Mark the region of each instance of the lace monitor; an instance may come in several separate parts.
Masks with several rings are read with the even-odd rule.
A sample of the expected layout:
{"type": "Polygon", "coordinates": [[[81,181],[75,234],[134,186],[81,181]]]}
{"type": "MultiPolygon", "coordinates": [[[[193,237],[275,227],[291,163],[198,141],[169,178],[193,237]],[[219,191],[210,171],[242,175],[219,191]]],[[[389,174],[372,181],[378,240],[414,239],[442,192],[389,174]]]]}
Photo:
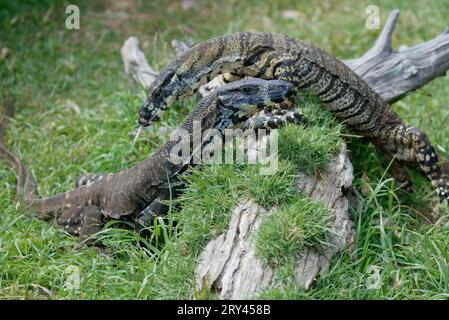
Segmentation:
{"type": "MultiPolygon", "coordinates": [[[[176,164],[170,158],[171,149],[180,141],[169,141],[156,152],[144,161],[128,169],[116,173],[88,174],[78,179],[76,188],[70,191],[42,199],[38,197],[37,184],[29,170],[4,146],[2,136],[5,124],[0,126],[0,158],[12,163],[18,171],[17,196],[33,211],[37,212],[42,219],[57,218],[57,223],[71,234],[77,235],[86,242],[92,242],[92,235],[99,231],[106,219],[127,216],[134,217],[136,228],[140,231],[149,225],[155,216],[166,213],[168,206],[163,202],[169,198],[171,185],[176,187],[180,175],[187,169],[191,161],[187,160],[176,164]]],[[[271,105],[285,101],[293,92],[293,86],[288,81],[276,80],[251,79],[234,82],[222,87],[203,98],[180,128],[185,132],[183,138],[192,138],[194,122],[198,120],[202,134],[206,129],[214,128],[220,131],[241,126],[247,128],[275,128],[288,123],[305,123],[306,119],[300,113],[286,110],[282,113],[269,111],[271,105]],[[257,121],[248,119],[258,111],[257,121]]],[[[206,139],[201,142],[203,148],[210,142],[206,139]]],[[[195,152],[188,143],[192,156],[195,152]]]]}
{"type": "Polygon", "coordinates": [[[161,72],[150,90],[139,114],[139,123],[146,126],[159,119],[159,111],[167,108],[174,100],[192,94],[203,84],[209,81],[219,74],[231,75],[230,80],[247,76],[268,79],[284,79],[295,85],[296,91],[306,90],[317,96],[325,108],[333,112],[335,116],[356,133],[368,138],[381,150],[384,156],[394,160],[394,178],[408,185],[410,180],[403,169],[403,163],[415,167],[428,177],[442,200],[449,199],[449,165],[441,165],[437,154],[426,135],[417,128],[407,125],[391,108],[364,80],[336,58],[323,50],[312,45],[278,34],[255,32],[242,32],[211,39],[193,46],[173,61],[161,72]]]}

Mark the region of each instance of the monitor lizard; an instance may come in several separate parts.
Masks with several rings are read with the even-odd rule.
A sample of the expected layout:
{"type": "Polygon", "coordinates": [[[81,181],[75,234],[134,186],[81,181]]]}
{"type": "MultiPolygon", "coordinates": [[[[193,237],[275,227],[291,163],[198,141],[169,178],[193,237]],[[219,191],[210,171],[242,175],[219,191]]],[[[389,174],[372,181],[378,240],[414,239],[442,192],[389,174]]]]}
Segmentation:
{"type": "Polygon", "coordinates": [[[343,63],[327,52],[313,45],[279,34],[256,32],[241,32],[211,39],[198,44],[188,49],[169,64],[157,77],[139,113],[139,123],[144,126],[148,126],[159,119],[161,111],[166,109],[171,103],[179,98],[192,94],[203,84],[209,81],[219,74],[228,75],[228,80],[238,79],[246,76],[267,79],[280,79],[289,81],[295,85],[296,91],[308,91],[319,98],[324,107],[334,113],[336,117],[357,134],[366,137],[388,158],[393,160],[393,176],[406,186],[410,184],[408,176],[403,168],[404,164],[414,167],[426,175],[436,189],[442,201],[449,200],[449,165],[440,163],[438,155],[427,136],[417,128],[408,125],[395,113],[387,102],[378,94],[359,76],[343,63]]]}
{"type": "MultiPolygon", "coordinates": [[[[38,217],[44,219],[57,218],[57,223],[69,233],[78,236],[87,243],[92,243],[94,239],[93,235],[101,230],[102,224],[110,218],[120,218],[126,216],[134,218],[136,228],[139,232],[148,227],[156,216],[166,213],[168,208],[165,202],[170,196],[170,187],[176,188],[179,178],[191,164],[190,160],[195,152],[190,143],[195,121],[200,124],[201,132],[212,127],[222,132],[226,129],[241,127],[249,129],[268,128],[276,128],[288,123],[306,123],[306,117],[295,111],[276,112],[270,110],[272,105],[287,100],[294,90],[292,84],[282,80],[273,80],[252,79],[233,82],[214,91],[202,99],[187,119],[179,128],[188,138],[191,155],[186,161],[175,163],[169,158],[173,148],[179,141],[169,141],[144,161],[130,168],[117,173],[87,174],[78,179],[76,189],[53,196],[39,199],[36,180],[23,163],[4,146],[2,138],[7,119],[12,112],[8,112],[0,129],[0,157],[13,165],[18,173],[16,197],[32,211],[38,213],[38,217]],[[249,116],[256,116],[249,121],[249,116]]],[[[211,142],[205,138],[201,143],[201,149],[211,142]]],[[[7,110],[12,111],[10,106],[7,110]]]]}

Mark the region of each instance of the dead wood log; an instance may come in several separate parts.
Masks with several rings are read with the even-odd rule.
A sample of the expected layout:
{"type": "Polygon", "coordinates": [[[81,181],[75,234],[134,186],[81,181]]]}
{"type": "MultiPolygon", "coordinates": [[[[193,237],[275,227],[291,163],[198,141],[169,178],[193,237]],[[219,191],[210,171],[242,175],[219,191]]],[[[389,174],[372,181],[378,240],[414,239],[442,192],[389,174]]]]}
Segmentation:
{"type": "MultiPolygon", "coordinates": [[[[222,299],[247,299],[256,297],[261,290],[272,286],[276,272],[271,266],[263,265],[256,255],[254,247],[250,239],[260,224],[262,218],[272,214],[273,210],[266,210],[250,199],[241,200],[234,208],[228,231],[208,243],[199,256],[195,274],[196,290],[202,290],[205,284],[212,290],[218,291],[222,299]]],[[[449,67],[449,28],[432,40],[398,51],[392,49],[391,39],[399,14],[399,10],[394,10],[390,15],[375,45],[360,58],[343,61],[364,79],[386,100],[391,103],[400,99],[407,93],[423,86],[436,77],[444,75],[449,67]]],[[[305,249],[296,264],[295,275],[296,281],[305,288],[309,288],[315,278],[327,271],[331,257],[344,249],[351,250],[355,235],[355,229],[349,213],[350,198],[345,192],[351,189],[352,181],[352,165],[349,159],[345,145],[329,166],[329,171],[319,177],[307,176],[300,173],[296,181],[297,190],[307,193],[311,198],[323,201],[334,213],[333,231],[329,246],[321,250],[310,248],[305,249]]],[[[149,66],[139,48],[137,39],[129,38],[121,50],[126,72],[131,78],[146,88],[150,87],[156,74],[149,66]]],[[[204,86],[200,92],[205,95],[210,88],[221,84],[220,78],[204,86]]],[[[176,40],[173,44],[178,54],[190,46],[176,40]]]]}

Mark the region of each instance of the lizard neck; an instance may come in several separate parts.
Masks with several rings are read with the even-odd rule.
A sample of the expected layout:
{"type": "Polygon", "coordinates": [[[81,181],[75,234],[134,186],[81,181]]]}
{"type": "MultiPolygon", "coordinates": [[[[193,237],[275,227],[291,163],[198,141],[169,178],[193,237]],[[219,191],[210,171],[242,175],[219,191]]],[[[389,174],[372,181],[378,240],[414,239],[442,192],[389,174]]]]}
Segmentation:
{"type": "Polygon", "coordinates": [[[202,148],[196,147],[199,145],[203,147],[202,135],[205,130],[213,128],[217,117],[217,105],[218,101],[215,93],[211,93],[200,101],[200,102],[183,124],[171,134],[169,140],[156,152],[144,161],[131,168],[133,172],[130,176],[134,177],[136,187],[135,194],[139,194],[142,197],[146,197],[157,188],[166,188],[169,184],[177,183],[179,174],[181,174],[190,166],[195,164],[194,157],[200,153],[202,148]]]}

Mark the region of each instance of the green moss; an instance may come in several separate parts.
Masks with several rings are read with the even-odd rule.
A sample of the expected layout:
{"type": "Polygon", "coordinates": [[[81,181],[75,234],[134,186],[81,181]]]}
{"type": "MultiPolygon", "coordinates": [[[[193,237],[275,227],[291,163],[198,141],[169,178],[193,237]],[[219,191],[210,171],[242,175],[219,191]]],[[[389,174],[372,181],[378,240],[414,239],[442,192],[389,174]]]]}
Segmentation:
{"type": "MultiPolygon", "coordinates": [[[[299,169],[303,167],[297,158],[285,160],[282,155],[287,151],[283,150],[280,156],[275,174],[269,175],[260,174],[261,165],[205,165],[198,169],[194,169],[184,178],[188,186],[184,194],[176,201],[182,209],[178,211],[173,211],[170,216],[177,224],[178,236],[172,245],[167,248],[165,254],[170,258],[190,268],[182,268],[176,263],[168,263],[161,267],[156,268],[155,277],[158,283],[157,288],[180,288],[176,283],[180,279],[193,279],[193,267],[195,258],[205,243],[227,230],[233,209],[238,201],[247,198],[251,198],[267,208],[274,206],[280,206],[280,210],[275,213],[272,222],[267,221],[258,237],[260,249],[265,260],[277,263],[281,261],[281,255],[293,255],[304,246],[316,244],[323,240],[328,225],[329,211],[324,209],[323,205],[296,194],[294,187],[294,178],[299,169]],[[273,242],[271,252],[260,243],[266,240],[268,245],[273,242]],[[280,234],[270,233],[270,228],[276,228],[280,234]],[[279,228],[283,223],[292,228],[279,228]]],[[[330,159],[336,149],[330,148],[319,154],[323,168],[326,164],[324,159],[330,159]]],[[[303,147],[310,148],[310,143],[306,146],[299,140],[294,139],[289,146],[300,151],[303,147]]],[[[174,297],[181,298],[186,298],[193,293],[189,290],[182,290],[174,297]]],[[[325,129],[334,132],[336,138],[339,130],[339,126],[325,129]]],[[[173,290],[165,293],[158,292],[165,297],[169,297],[173,290]]],[[[310,130],[309,137],[315,135],[318,131],[310,130]]],[[[304,128],[305,133],[310,129],[304,128]]],[[[318,170],[317,166],[312,170],[318,170]]]]}

